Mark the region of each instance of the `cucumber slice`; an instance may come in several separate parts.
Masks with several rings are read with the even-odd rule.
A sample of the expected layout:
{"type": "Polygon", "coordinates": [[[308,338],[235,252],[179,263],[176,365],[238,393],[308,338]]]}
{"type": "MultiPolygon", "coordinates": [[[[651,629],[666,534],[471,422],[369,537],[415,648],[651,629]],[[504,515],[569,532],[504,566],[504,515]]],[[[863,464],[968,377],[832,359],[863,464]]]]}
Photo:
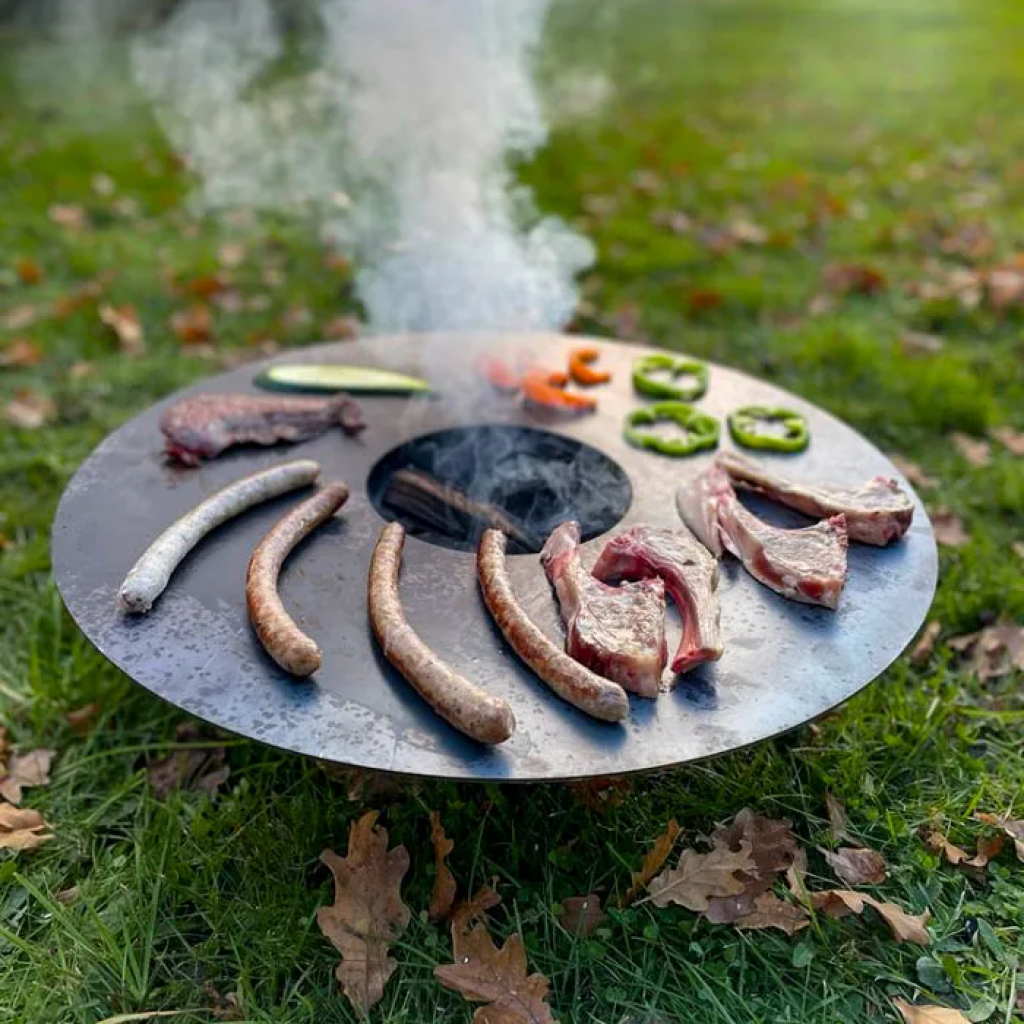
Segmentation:
{"type": "Polygon", "coordinates": [[[358,393],[399,394],[428,393],[431,389],[429,383],[421,379],[391,371],[369,367],[339,364],[278,364],[265,369],[254,380],[261,387],[277,390],[334,392],[343,391],[358,393]]]}

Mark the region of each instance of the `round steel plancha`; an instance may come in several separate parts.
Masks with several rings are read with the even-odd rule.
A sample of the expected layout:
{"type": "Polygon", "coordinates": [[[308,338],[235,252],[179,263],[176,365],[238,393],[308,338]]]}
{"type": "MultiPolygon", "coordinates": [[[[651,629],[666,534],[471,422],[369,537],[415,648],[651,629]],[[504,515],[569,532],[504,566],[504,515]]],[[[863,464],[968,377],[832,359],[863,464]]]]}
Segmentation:
{"type": "MultiPolygon", "coordinates": [[[[409,620],[427,644],[454,669],[512,704],[519,725],[512,739],[496,748],[481,748],[440,721],[383,658],[372,639],[365,608],[369,558],[382,521],[365,489],[371,469],[386,452],[420,434],[475,422],[523,424],[555,431],[595,447],[618,463],[632,480],[633,500],[620,525],[677,526],[674,490],[713,458],[713,452],[675,461],[628,445],[621,435],[622,418],[643,401],[630,386],[632,360],[655,351],[594,338],[613,383],[592,392],[600,399],[596,415],[545,422],[540,414],[478,386],[466,352],[474,350],[560,368],[582,339],[560,335],[386,336],[313,347],[214,377],[165,399],[109,435],[79,469],[63,495],[53,529],[53,560],[59,591],[79,627],[107,658],[152,693],[228,731],[326,761],[397,773],[465,780],[552,781],[660,769],[718,755],[776,736],[829,711],[871,682],[900,654],[922,624],[936,588],[937,556],[930,522],[916,495],[914,524],[904,541],[884,549],[852,545],[848,581],[837,613],[785,601],[751,579],[733,558],[724,559],[720,592],[726,652],[720,661],[689,673],[654,701],[631,697],[631,717],[621,726],[597,723],[554,697],[502,642],[478,594],[473,554],[408,539],[400,589],[409,620]],[[319,459],[325,481],[345,479],[353,493],[345,508],[295,553],[280,578],[284,605],[323,648],[323,667],[308,682],[290,679],[264,654],[245,617],[244,587],[247,562],[255,544],[300,495],[285,497],[252,510],[209,536],[185,561],[147,616],[127,617],[116,609],[116,589],[139,554],[162,529],[205,497],[246,473],[297,457],[319,459]],[[217,391],[254,392],[253,375],[273,362],[340,362],[393,369],[429,378],[440,393],[432,397],[367,397],[363,402],[368,428],[355,440],[336,430],[303,445],[237,449],[195,470],[166,465],[157,421],[163,407],[186,394],[217,391]]],[[[889,460],[856,432],[820,409],[770,384],[713,364],[709,389],[698,408],[720,418],[741,405],[783,405],[804,413],[811,428],[811,446],[798,456],[764,455],[783,471],[810,480],[855,484],[882,473],[912,490],[889,460]]],[[[530,616],[560,644],[563,636],[552,594],[535,554],[510,557],[512,580],[530,616]]],[[[783,524],[805,521],[752,502],[757,511],[783,524]]],[[[598,536],[583,548],[589,565],[606,539],[598,536]]],[[[679,620],[670,608],[670,651],[678,638],[679,620]]]]}

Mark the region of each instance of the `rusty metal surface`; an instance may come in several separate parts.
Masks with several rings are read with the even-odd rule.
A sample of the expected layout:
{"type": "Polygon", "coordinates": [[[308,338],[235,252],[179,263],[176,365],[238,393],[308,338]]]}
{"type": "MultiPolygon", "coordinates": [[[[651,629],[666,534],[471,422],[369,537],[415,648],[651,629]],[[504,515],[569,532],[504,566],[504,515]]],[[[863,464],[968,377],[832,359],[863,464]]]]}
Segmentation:
{"type": "MultiPolygon", "coordinates": [[[[850,548],[849,578],[837,613],[786,602],[752,580],[731,557],[723,562],[721,597],[726,653],[720,662],[687,675],[655,702],[631,697],[632,717],[621,727],[597,723],[556,699],[505,647],[477,593],[473,555],[409,539],[403,565],[402,594],[409,621],[431,647],[454,668],[512,704],[519,726],[512,740],[493,750],[480,748],[440,721],[381,657],[367,625],[365,591],[368,562],[382,521],[366,495],[366,482],[373,465],[388,449],[419,434],[468,421],[543,425],[601,449],[630,473],[635,498],[621,524],[677,525],[673,494],[708,458],[674,460],[631,448],[621,438],[621,418],[638,403],[629,386],[629,366],[645,349],[597,341],[614,383],[601,391],[597,415],[565,424],[541,424],[513,401],[483,394],[442,368],[465,364],[466,339],[393,337],[314,347],[279,358],[382,365],[434,379],[445,399],[368,398],[363,401],[369,428],[356,440],[335,431],[303,445],[235,451],[197,470],[172,469],[163,462],[157,420],[163,406],[189,392],[253,390],[254,365],[209,380],[168,398],[110,435],[79,469],[62,498],[53,530],[53,561],[59,589],[74,619],[105,656],[148,690],[199,717],[241,735],[328,761],[402,773],[463,779],[558,780],[667,767],[731,751],[784,732],[829,710],[868,684],[904,649],[923,621],[934,593],[938,562],[930,523],[916,496],[914,525],[904,542],[883,550],[856,545],[850,548]],[[293,682],[266,657],[247,624],[243,593],[247,560],[255,545],[296,496],[260,506],[212,535],[186,560],[149,616],[125,619],[115,608],[115,592],[130,566],[155,535],[206,496],[246,473],[300,456],[321,461],[324,480],[344,478],[354,493],[339,516],[305,543],[286,566],[280,582],[284,603],[324,650],[323,668],[309,681],[293,682]]],[[[853,485],[881,472],[911,488],[885,456],[843,423],[783,390],[720,366],[712,366],[710,391],[699,405],[719,417],[741,404],[784,404],[804,412],[812,429],[812,447],[797,457],[765,456],[795,475],[853,485]]],[[[535,555],[511,558],[512,579],[531,616],[554,638],[562,639],[554,601],[535,555]]],[[[488,351],[533,352],[555,367],[579,338],[536,335],[488,338],[488,351]]],[[[670,609],[670,651],[678,638],[678,620],[670,609]]],[[[604,539],[597,537],[585,550],[591,562],[604,539]]]]}

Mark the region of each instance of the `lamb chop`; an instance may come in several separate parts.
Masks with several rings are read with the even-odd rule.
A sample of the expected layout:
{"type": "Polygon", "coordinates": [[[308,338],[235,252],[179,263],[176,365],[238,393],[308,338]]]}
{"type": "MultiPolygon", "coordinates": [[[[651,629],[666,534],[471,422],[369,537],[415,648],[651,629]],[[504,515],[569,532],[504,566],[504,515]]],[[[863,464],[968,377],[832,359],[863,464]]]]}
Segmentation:
{"type": "Polygon", "coordinates": [[[337,423],[348,434],[356,434],[365,427],[358,403],[347,394],[341,393],[330,397],[296,396],[253,396],[242,394],[200,394],[182,399],[165,409],[160,418],[160,428],[165,436],[165,447],[168,457],[190,466],[198,465],[204,458],[214,458],[229,447],[246,443],[269,445],[282,441],[299,442],[318,436],[337,423]]]}
{"type": "Polygon", "coordinates": [[[646,697],[656,697],[666,660],[664,583],[659,579],[650,579],[613,588],[596,579],[584,568],[580,556],[580,528],[578,522],[570,521],[560,524],[550,535],[541,553],[541,561],[557,595],[567,633],[566,650],[575,659],[596,673],[646,697]]]}
{"type": "Polygon", "coordinates": [[[632,580],[660,577],[679,611],[683,624],[682,640],[671,664],[672,671],[680,674],[703,662],[718,660],[723,652],[720,624],[720,610],[716,592],[719,574],[717,562],[686,528],[660,529],[644,526],[635,526],[612,538],[604,548],[592,570],[597,579],[606,582],[614,578],[632,580]]]}
{"type": "Polygon", "coordinates": [[[716,460],[735,486],[758,493],[814,518],[826,518],[840,514],[845,515],[848,533],[851,540],[878,546],[883,546],[902,537],[910,527],[913,515],[913,503],[895,480],[879,476],[856,488],[808,484],[790,480],[773,472],[754,460],[736,453],[722,452],[716,460]]]}
{"type": "Polygon", "coordinates": [[[714,529],[719,542],[742,562],[747,572],[760,582],[788,599],[834,609],[837,605],[846,575],[848,537],[845,518],[841,513],[805,529],[784,529],[773,526],[754,516],[740,503],[725,471],[717,465],[713,465],[692,484],[689,493],[676,496],[680,513],[691,528],[714,529]]]}

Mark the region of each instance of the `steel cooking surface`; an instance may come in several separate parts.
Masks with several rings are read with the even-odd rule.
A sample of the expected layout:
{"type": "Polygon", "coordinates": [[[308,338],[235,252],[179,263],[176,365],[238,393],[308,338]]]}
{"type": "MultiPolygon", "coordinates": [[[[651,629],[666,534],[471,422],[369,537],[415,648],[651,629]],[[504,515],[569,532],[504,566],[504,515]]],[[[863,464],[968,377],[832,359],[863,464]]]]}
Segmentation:
{"type": "MultiPolygon", "coordinates": [[[[373,642],[366,615],[366,579],[371,551],[383,521],[368,492],[371,471],[389,452],[419,436],[466,425],[466,404],[439,398],[368,397],[362,400],[368,427],[356,440],[336,430],[303,445],[234,451],[193,471],[165,465],[157,422],[161,409],[184,394],[218,391],[257,392],[251,381],[259,365],[214,377],[166,399],[111,434],[79,469],[62,498],[53,530],[54,568],[61,594],[80,628],[109,659],[147,689],[189,712],[233,732],[328,761],[411,774],[467,779],[556,780],[666,767],[724,753],[784,732],[835,707],[875,678],[909,643],[926,615],[936,586],[937,558],[930,523],[916,495],[914,524],[904,541],[885,549],[851,545],[848,578],[838,613],[787,602],[752,580],[734,559],[724,559],[720,592],[726,652],[721,661],[688,674],[654,702],[631,696],[631,717],[622,725],[602,725],[560,701],[516,659],[493,626],[478,594],[473,554],[408,538],[400,587],[408,618],[425,642],[453,668],[511,703],[519,725],[513,739],[494,749],[482,749],[442,722],[387,664],[373,642]],[[263,653],[245,618],[244,585],[248,556],[297,494],[260,506],[210,535],[184,562],[149,616],[126,618],[114,608],[117,588],[139,554],[161,530],[204,498],[242,475],[301,456],[323,464],[322,480],[345,479],[353,493],[341,514],[296,551],[280,578],[284,604],[323,650],[323,668],[308,681],[294,681],[263,653]]],[[[679,484],[706,466],[712,454],[674,460],[628,446],[621,437],[622,417],[642,402],[632,391],[628,372],[635,357],[653,351],[595,339],[614,382],[597,390],[598,413],[570,422],[544,422],[498,395],[473,412],[478,422],[537,427],[589,445],[626,471],[633,498],[619,525],[677,526],[673,494],[679,484]]],[[[698,406],[719,417],[744,404],[785,405],[805,413],[813,433],[810,449],[799,456],[771,458],[785,473],[852,485],[880,473],[907,483],[884,455],[836,418],[769,384],[712,364],[711,387],[698,406]]],[[[311,347],[276,360],[382,365],[446,383],[431,369],[464,360],[465,342],[457,338],[401,336],[311,347]]],[[[536,622],[561,644],[557,607],[535,554],[510,557],[511,574],[519,597],[536,622]]],[[[512,357],[527,350],[555,369],[582,340],[554,334],[489,338],[487,351],[512,357]]],[[[585,561],[593,562],[606,534],[585,545],[585,561]]],[[[678,618],[669,610],[669,650],[678,639],[678,618]]]]}

